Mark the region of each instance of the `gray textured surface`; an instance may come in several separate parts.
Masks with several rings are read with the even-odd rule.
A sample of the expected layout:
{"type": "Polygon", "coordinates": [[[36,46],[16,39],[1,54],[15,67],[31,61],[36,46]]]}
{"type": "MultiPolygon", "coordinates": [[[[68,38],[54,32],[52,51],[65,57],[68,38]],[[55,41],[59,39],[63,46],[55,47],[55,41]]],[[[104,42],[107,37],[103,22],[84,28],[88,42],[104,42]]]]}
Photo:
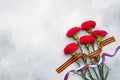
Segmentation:
{"type": "MultiPolygon", "coordinates": [[[[97,29],[104,29],[108,31],[109,35],[107,36],[112,36],[114,35],[117,41],[116,42],[111,44],[104,48],[104,51],[111,53],[115,52],[113,51],[116,46],[120,44],[120,28],[119,30],[120,24],[120,0],[0,0],[0,80],[63,80],[63,78],[66,72],[71,69],[77,68],[75,64],[73,64],[60,74],[55,73],[55,69],[71,56],[64,56],[63,53],[63,49],[66,44],[72,41],[72,39],[69,39],[65,37],[66,31],[70,28],[76,25],[80,25],[83,21],[90,19],[96,20],[97,24],[97,29]]],[[[113,58],[107,58],[106,64],[107,63],[111,69],[110,75],[108,80],[119,80],[120,78],[120,52],[119,54],[113,58]]],[[[76,76],[70,76],[72,77],[68,80],[80,80],[80,76],[74,75],[76,76]]]]}

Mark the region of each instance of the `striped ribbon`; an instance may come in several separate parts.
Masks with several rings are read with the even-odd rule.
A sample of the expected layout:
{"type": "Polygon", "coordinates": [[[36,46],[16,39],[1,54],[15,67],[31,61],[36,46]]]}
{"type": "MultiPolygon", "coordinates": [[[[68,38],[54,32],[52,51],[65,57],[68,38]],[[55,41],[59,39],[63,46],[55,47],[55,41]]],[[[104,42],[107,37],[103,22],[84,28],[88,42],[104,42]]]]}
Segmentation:
{"type": "Polygon", "coordinates": [[[72,71],[68,71],[65,76],[64,79],[64,80],[68,80],[69,75],[71,74],[75,74],[76,72],[76,70],[70,70],[72,71]]]}
{"type": "Polygon", "coordinates": [[[85,70],[90,67],[95,67],[99,65],[105,61],[106,59],[106,57],[113,57],[117,54],[120,49],[120,46],[118,46],[115,51],[113,55],[107,53],[103,53],[101,57],[99,62],[94,62],[91,64],[84,65],[79,68],[76,70],[72,70],[66,73],[65,78],[64,76],[64,80],[68,80],[68,78],[70,74],[74,74],[78,72],[81,72],[85,70]]]}
{"type": "Polygon", "coordinates": [[[82,53],[76,53],[76,55],[75,55],[69,59],[63,64],[58,68],[55,70],[59,73],[63,71],[63,70],[73,63],[77,61],[80,57],[87,58],[93,58],[100,55],[102,51],[102,48],[106,45],[110,43],[115,41],[115,38],[113,37],[111,37],[101,42],[100,45],[99,49],[87,55],[88,54],[82,53]]]}

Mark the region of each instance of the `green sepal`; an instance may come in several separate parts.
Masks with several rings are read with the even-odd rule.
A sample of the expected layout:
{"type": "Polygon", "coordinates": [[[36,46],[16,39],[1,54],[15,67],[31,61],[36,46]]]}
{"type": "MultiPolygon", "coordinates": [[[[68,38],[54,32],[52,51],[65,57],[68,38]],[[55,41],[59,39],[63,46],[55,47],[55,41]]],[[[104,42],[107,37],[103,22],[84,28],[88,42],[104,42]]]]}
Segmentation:
{"type": "Polygon", "coordinates": [[[89,48],[90,47],[90,43],[85,44],[86,47],[89,48]]]}
{"type": "Polygon", "coordinates": [[[85,46],[89,52],[90,49],[90,43],[86,43],[85,46]]]}
{"type": "Polygon", "coordinates": [[[78,38],[78,33],[77,33],[73,35],[73,37],[77,42],[78,38]]]}
{"type": "Polygon", "coordinates": [[[90,34],[92,34],[92,30],[90,29],[89,29],[86,31],[90,34]]]}
{"type": "Polygon", "coordinates": [[[101,35],[99,36],[97,36],[97,44],[99,45],[103,38],[101,35]]]}
{"type": "Polygon", "coordinates": [[[73,57],[76,53],[77,52],[72,52],[71,54],[73,57]]]}

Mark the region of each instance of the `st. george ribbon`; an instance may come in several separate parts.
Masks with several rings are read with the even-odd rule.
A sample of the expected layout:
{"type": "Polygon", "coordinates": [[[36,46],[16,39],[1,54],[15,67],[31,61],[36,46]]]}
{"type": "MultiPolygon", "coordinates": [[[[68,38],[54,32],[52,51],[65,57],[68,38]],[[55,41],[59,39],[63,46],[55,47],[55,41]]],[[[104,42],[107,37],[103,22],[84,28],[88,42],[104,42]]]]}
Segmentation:
{"type": "MultiPolygon", "coordinates": [[[[115,41],[115,38],[113,37],[109,37],[111,38],[106,39],[100,43],[100,45],[99,49],[89,54],[82,53],[78,53],[74,55],[74,56],[69,59],[63,64],[58,68],[55,70],[59,73],[61,72],[68,67],[70,65],[75,62],[80,58],[82,57],[83,58],[92,58],[96,57],[100,55],[102,51],[102,48],[106,45],[115,41]]],[[[94,64],[98,64],[98,62],[94,62],[93,64],[85,66],[81,66],[82,70],[88,67],[89,66],[93,66],[94,64]]],[[[103,54],[106,56],[108,56],[108,54],[103,54]]],[[[106,59],[104,58],[103,58],[102,59],[106,59]]],[[[101,56],[103,57],[105,56],[101,56]]],[[[80,68],[79,70],[81,70],[80,68]]],[[[102,63],[102,60],[101,61],[102,63]]],[[[103,60],[103,61],[104,61],[105,60],[103,60]]],[[[100,62],[99,61],[99,63],[100,63],[100,62]]]]}
{"type": "Polygon", "coordinates": [[[108,53],[103,53],[101,57],[99,62],[94,62],[91,64],[84,65],[80,67],[76,70],[71,70],[67,72],[64,78],[64,80],[68,80],[68,78],[70,74],[74,74],[78,72],[81,72],[85,70],[90,67],[95,67],[99,65],[105,61],[106,59],[106,57],[113,57],[117,54],[120,49],[120,46],[118,46],[115,51],[113,55],[112,55],[108,53]]]}

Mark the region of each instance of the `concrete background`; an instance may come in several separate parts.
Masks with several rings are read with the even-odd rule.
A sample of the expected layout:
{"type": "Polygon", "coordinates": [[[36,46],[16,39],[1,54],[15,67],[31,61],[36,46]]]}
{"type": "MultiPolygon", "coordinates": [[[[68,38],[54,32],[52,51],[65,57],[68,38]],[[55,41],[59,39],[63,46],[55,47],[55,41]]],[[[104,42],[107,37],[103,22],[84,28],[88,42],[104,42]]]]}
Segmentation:
{"type": "MultiPolygon", "coordinates": [[[[96,21],[97,23],[96,29],[102,29],[107,30],[109,34],[106,37],[115,36],[116,40],[116,42],[109,45],[104,48],[103,52],[113,53],[116,46],[120,45],[120,28],[119,30],[120,24],[120,0],[0,0],[0,80],[63,80],[64,76],[67,71],[72,69],[76,69],[78,67],[74,64],[73,64],[60,74],[56,73],[55,69],[59,66],[71,56],[64,56],[63,51],[63,49],[67,43],[74,41],[73,40],[66,37],[65,35],[67,30],[74,26],[79,26],[84,21],[91,19],[96,21]]],[[[120,53],[115,56],[116,57],[111,58],[107,58],[106,62],[111,69],[111,71],[108,80],[119,80],[120,78],[120,53]]],[[[76,75],[72,76],[69,77],[72,77],[68,80],[80,80],[80,77],[76,75]]]]}

